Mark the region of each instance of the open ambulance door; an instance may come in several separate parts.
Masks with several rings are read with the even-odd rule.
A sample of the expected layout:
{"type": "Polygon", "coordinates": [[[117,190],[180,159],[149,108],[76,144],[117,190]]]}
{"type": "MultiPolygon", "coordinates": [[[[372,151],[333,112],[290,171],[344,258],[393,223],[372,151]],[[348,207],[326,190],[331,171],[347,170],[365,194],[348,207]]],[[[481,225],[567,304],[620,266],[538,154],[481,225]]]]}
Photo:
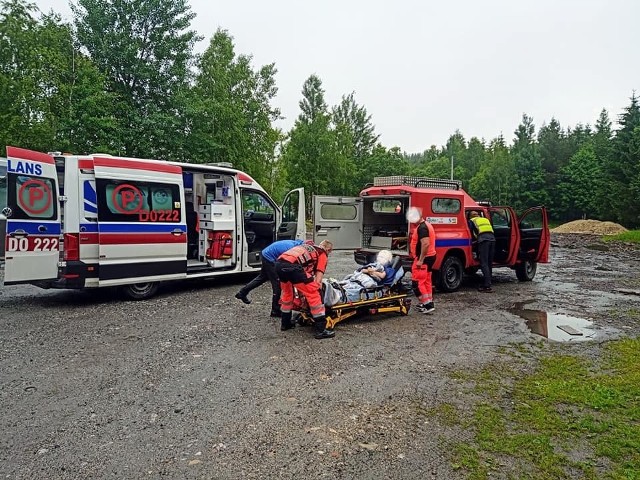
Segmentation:
{"type": "Polygon", "coordinates": [[[98,213],[99,253],[99,286],[131,285],[126,292],[133,298],[146,298],[154,293],[157,281],[187,278],[187,230],[182,171],[181,167],[160,162],[149,162],[111,157],[94,156],[98,213]]]}
{"type": "Polygon", "coordinates": [[[334,249],[354,249],[362,247],[362,200],[358,197],[348,197],[314,196],[313,203],[313,216],[314,224],[313,237],[315,244],[325,239],[332,241],[334,249]]]}
{"type": "Polygon", "coordinates": [[[59,187],[54,158],[48,154],[7,146],[7,192],[6,207],[2,210],[6,219],[5,285],[13,284],[52,280],[57,279],[61,228],[59,198],[59,187]]]}
{"type": "Polygon", "coordinates": [[[281,207],[282,213],[282,222],[278,227],[276,236],[278,240],[295,239],[306,240],[306,224],[305,219],[306,205],[304,192],[304,188],[298,188],[287,193],[281,207]]]}
{"type": "Polygon", "coordinates": [[[510,207],[487,207],[496,240],[494,259],[494,264],[501,265],[514,265],[518,257],[520,242],[520,233],[518,227],[518,218],[514,210],[510,207]]]}
{"type": "Polygon", "coordinates": [[[550,239],[547,212],[545,207],[539,206],[528,209],[519,216],[520,246],[520,259],[525,260],[534,261],[538,263],[547,263],[549,250],[550,239]]]}

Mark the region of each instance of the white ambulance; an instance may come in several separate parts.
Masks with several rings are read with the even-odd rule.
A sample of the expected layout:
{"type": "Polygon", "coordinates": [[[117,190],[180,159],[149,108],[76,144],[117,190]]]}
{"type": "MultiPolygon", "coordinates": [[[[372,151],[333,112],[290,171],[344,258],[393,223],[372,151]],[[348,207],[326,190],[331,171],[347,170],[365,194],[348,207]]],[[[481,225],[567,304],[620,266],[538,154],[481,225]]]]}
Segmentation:
{"type": "Polygon", "coordinates": [[[306,239],[304,192],[301,188],[287,193],[282,206],[278,206],[260,185],[247,174],[227,166],[195,164],[117,157],[100,154],[83,156],[48,154],[7,146],[6,171],[6,199],[0,200],[6,223],[4,285],[31,284],[44,288],[91,288],[118,286],[132,299],[143,299],[152,296],[162,281],[203,278],[260,270],[261,250],[276,239],[306,239]]]}

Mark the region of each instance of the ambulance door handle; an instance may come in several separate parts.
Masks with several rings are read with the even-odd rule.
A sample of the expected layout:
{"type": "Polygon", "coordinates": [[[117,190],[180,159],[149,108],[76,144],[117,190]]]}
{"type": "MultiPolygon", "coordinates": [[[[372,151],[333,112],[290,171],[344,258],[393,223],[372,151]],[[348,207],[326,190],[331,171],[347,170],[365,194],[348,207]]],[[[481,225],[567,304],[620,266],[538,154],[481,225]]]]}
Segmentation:
{"type": "Polygon", "coordinates": [[[19,229],[12,232],[9,234],[11,237],[27,237],[28,235],[28,233],[22,229],[19,229]]]}
{"type": "Polygon", "coordinates": [[[171,231],[171,234],[175,236],[178,236],[185,233],[183,230],[179,229],[175,229],[171,231]]]}

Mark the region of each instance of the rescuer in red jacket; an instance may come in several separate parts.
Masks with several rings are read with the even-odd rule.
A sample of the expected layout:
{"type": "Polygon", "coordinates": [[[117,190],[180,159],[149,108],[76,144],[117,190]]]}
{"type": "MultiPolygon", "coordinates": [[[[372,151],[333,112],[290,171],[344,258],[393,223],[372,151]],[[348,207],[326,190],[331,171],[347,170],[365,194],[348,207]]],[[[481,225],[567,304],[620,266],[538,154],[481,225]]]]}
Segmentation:
{"type": "Polygon", "coordinates": [[[294,288],[306,298],[311,314],[314,320],[315,332],[315,338],[320,339],[334,337],[335,331],[326,329],[325,307],[321,295],[322,279],[326,269],[329,254],[333,247],[331,241],[325,240],[318,245],[310,245],[306,244],[295,246],[279,256],[276,262],[276,271],[281,283],[281,294],[280,305],[282,314],[281,321],[281,330],[287,330],[296,326],[292,321],[292,309],[294,297],[294,288]]]}
{"type": "Polygon", "coordinates": [[[433,226],[423,218],[421,212],[416,208],[412,206],[407,213],[407,220],[411,224],[410,243],[410,253],[414,258],[412,266],[412,284],[414,292],[420,303],[416,307],[422,313],[430,313],[434,311],[435,307],[433,302],[432,283],[432,268],[436,259],[436,248],[435,250],[436,236],[433,226]]]}

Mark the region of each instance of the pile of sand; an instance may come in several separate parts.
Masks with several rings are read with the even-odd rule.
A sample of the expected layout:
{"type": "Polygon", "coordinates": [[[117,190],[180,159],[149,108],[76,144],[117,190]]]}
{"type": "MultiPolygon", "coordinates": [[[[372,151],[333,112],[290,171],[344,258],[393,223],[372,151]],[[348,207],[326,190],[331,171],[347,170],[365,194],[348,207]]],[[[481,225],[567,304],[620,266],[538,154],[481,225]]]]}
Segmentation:
{"type": "Polygon", "coordinates": [[[609,235],[613,235],[625,232],[628,230],[619,224],[613,222],[605,221],[604,222],[596,220],[577,220],[575,221],[569,222],[550,230],[555,233],[571,233],[588,234],[609,235]]]}

